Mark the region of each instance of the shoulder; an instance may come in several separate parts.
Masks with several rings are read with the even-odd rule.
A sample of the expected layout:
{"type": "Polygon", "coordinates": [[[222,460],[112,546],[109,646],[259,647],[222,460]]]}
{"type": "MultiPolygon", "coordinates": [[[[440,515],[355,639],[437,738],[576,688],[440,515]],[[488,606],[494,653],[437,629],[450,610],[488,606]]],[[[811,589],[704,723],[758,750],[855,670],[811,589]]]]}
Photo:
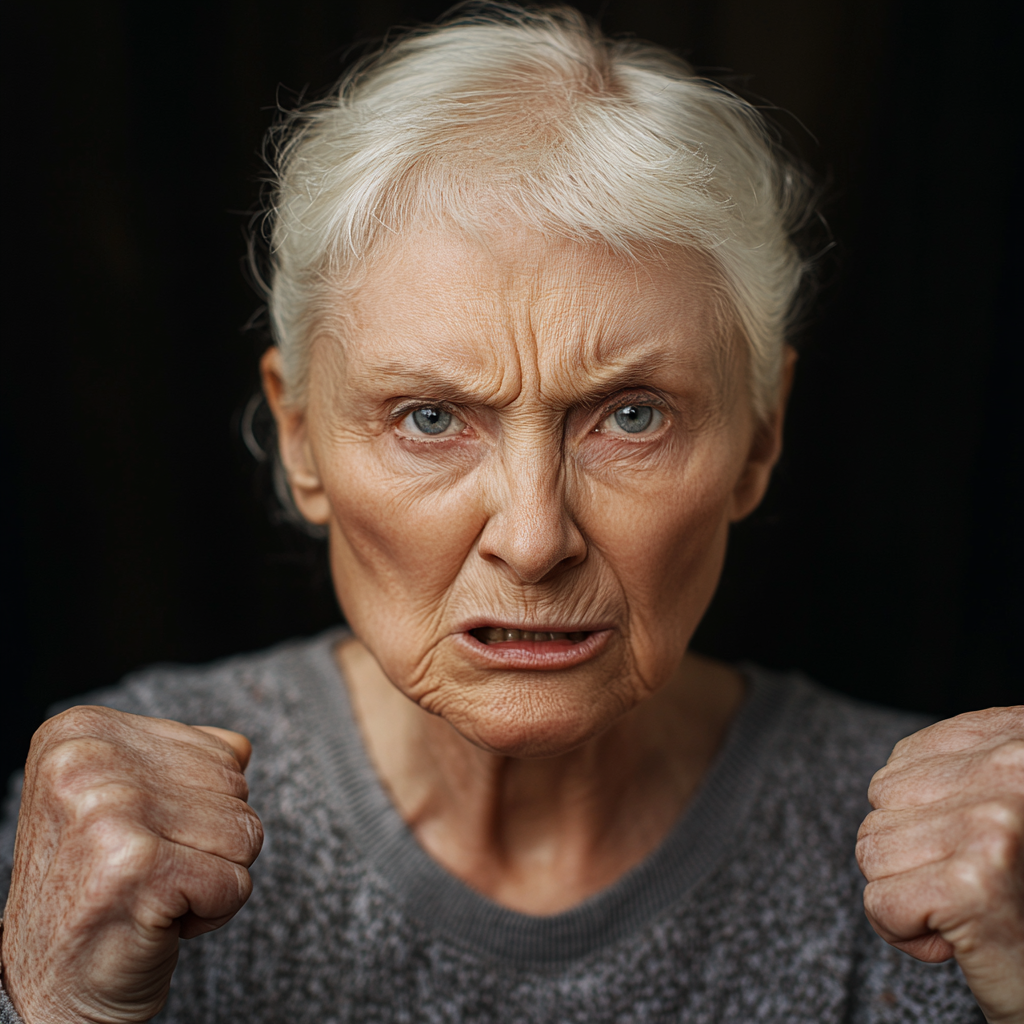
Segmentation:
{"type": "Polygon", "coordinates": [[[754,695],[769,696],[770,701],[780,704],[771,760],[777,769],[787,774],[811,773],[818,784],[867,783],[873,773],[883,766],[896,743],[901,739],[931,724],[934,719],[922,714],[898,710],[864,702],[826,688],[798,672],[780,673],[745,664],[744,672],[754,685],[754,695]]]}
{"type": "Polygon", "coordinates": [[[96,704],[139,715],[172,719],[192,724],[211,724],[249,734],[260,731],[310,705],[310,693],[329,671],[332,646],[344,633],[337,629],[313,637],[287,641],[262,651],[237,655],[203,665],[158,664],[131,674],[117,685],[83,694],[48,709],[52,715],[77,705],[96,704]]]}
{"type": "Polygon", "coordinates": [[[864,703],[827,689],[797,672],[779,673],[745,664],[743,671],[752,684],[747,707],[737,724],[751,732],[751,745],[758,743],[757,796],[752,805],[751,833],[791,865],[811,859],[821,869],[833,874],[835,884],[847,885],[843,878],[859,883],[861,877],[853,856],[856,831],[871,808],[866,794],[873,774],[884,765],[896,742],[930,723],[928,717],[864,703]]]}

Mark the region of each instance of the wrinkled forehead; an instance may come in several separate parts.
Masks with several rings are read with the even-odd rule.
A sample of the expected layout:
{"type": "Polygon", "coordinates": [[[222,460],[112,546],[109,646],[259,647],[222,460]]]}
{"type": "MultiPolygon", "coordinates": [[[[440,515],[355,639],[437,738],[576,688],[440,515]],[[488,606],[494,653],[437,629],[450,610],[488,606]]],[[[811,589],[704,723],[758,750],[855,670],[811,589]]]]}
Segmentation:
{"type": "Polygon", "coordinates": [[[589,392],[600,380],[653,372],[668,365],[727,381],[735,375],[736,332],[724,289],[709,258],[697,252],[676,247],[642,255],[615,252],[603,243],[584,243],[544,236],[530,229],[512,229],[477,237],[443,227],[419,226],[397,239],[368,263],[356,288],[346,297],[348,326],[342,341],[346,376],[359,378],[418,369],[456,377],[497,379],[510,395],[532,384],[542,392],[552,386],[571,393],[575,383],[589,392]]]}

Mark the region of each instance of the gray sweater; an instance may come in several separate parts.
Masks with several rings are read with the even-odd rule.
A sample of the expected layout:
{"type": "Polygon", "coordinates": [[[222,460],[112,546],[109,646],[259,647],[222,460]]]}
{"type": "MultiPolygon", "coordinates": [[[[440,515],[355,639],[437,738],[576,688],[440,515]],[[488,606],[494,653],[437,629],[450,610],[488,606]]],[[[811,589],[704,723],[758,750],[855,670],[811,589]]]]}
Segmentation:
{"type": "MultiPolygon", "coordinates": [[[[857,827],[867,811],[866,785],[898,739],[924,724],[914,717],[853,702],[802,679],[744,665],[750,691],[702,788],[661,846],[612,886],[569,911],[543,918],[515,913],[486,899],[446,872],[420,848],[393,807],[367,758],[331,649],[338,632],[199,668],[155,667],[83,700],[131,712],[226,727],[248,734],[255,749],[248,773],[252,804],[264,822],[267,842],[252,870],[254,894],[238,916],[220,931],[183,943],[167,1006],[157,1019],[168,1024],[337,1024],[348,1022],[503,1024],[644,1024],[648,1022],[814,1024],[956,1024],[983,1020],[954,962],[926,966],[884,944],[866,923],[861,904],[862,880],[853,855],[857,827]]],[[[8,889],[15,818],[9,815],[0,834],[0,894],[8,889]]],[[[18,1020],[5,996],[0,1021],[18,1020]]]]}

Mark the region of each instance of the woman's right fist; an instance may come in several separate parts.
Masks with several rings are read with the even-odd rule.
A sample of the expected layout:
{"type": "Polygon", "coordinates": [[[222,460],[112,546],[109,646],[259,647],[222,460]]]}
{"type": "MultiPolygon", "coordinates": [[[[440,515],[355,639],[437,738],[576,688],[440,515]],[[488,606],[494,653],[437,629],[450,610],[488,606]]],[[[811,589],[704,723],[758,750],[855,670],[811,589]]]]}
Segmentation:
{"type": "Polygon", "coordinates": [[[178,952],[178,941],[222,926],[242,907],[252,890],[248,869],[263,844],[261,822],[246,802],[248,790],[243,774],[251,749],[248,739],[234,732],[132,715],[101,707],[81,706],[49,719],[35,734],[27,762],[10,893],[4,914],[2,955],[4,986],[26,1024],[148,1021],[165,1003],[178,952]]]}

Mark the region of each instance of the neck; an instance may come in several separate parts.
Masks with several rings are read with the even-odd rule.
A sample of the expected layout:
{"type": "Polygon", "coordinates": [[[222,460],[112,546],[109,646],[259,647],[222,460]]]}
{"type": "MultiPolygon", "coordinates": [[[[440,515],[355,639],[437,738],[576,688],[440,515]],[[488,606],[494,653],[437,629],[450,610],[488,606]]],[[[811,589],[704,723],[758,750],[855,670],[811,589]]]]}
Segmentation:
{"type": "Polygon", "coordinates": [[[368,752],[397,809],[424,849],[441,865],[481,893],[514,910],[534,914],[555,914],[598,892],[638,863],[661,842],[695,793],[743,697],[744,684],[738,672],[723,664],[689,653],[665,688],[625,715],[604,734],[563,755],[533,761],[490,754],[467,741],[448,724],[407,699],[388,680],[371,654],[358,640],[348,640],[336,651],[368,752]]]}

